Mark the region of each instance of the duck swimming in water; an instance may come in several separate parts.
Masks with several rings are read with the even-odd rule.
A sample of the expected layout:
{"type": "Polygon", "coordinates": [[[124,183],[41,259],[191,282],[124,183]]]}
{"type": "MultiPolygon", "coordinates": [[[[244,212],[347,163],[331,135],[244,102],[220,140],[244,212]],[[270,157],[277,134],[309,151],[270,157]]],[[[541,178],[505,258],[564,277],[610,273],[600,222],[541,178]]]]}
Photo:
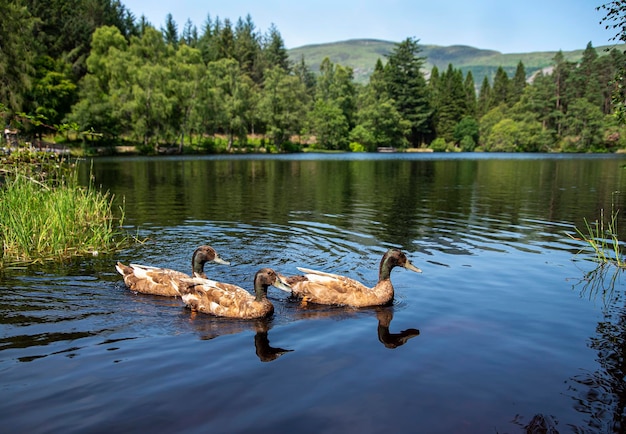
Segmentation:
{"type": "Polygon", "coordinates": [[[399,266],[421,274],[421,270],[412,264],[403,252],[398,249],[389,249],[382,257],[379,268],[379,278],[377,284],[371,288],[356,280],[344,276],[298,267],[298,269],[306,274],[288,277],[286,281],[291,287],[291,294],[308,302],[331,305],[342,305],[356,307],[383,305],[390,303],[394,296],[394,289],[390,279],[392,269],[399,266]]]}
{"type": "MultiPolygon", "coordinates": [[[[116,267],[117,271],[121,274],[126,285],[130,290],[144,294],[158,295],[163,296],[176,296],[180,295],[172,282],[184,278],[192,277],[182,272],[165,268],[160,268],[135,264],[125,265],[118,261],[116,267]]],[[[221,259],[215,250],[206,244],[197,248],[192,255],[192,275],[196,275],[203,278],[207,277],[204,271],[204,266],[206,262],[213,262],[224,265],[230,265],[230,263],[221,259]]]]}
{"type": "Polygon", "coordinates": [[[267,297],[268,286],[273,286],[286,291],[292,291],[280,275],[270,268],[263,268],[254,275],[254,287],[255,295],[236,285],[224,283],[198,277],[191,278],[177,279],[174,283],[184,302],[191,310],[223,317],[246,319],[263,318],[273,313],[275,307],[267,297]]]}

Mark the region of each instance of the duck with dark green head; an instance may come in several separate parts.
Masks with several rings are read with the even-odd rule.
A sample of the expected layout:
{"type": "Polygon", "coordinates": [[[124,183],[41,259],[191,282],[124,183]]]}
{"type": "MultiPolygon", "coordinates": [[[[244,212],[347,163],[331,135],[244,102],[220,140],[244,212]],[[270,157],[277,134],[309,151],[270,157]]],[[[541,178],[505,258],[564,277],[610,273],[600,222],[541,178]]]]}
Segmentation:
{"type": "Polygon", "coordinates": [[[394,288],[390,278],[392,270],[396,267],[401,267],[416,272],[421,273],[420,269],[413,265],[402,251],[398,249],[389,249],[382,257],[379,268],[379,279],[375,286],[369,287],[358,281],[344,276],[298,267],[298,269],[306,274],[288,277],[286,281],[292,288],[291,293],[304,301],[321,304],[360,307],[383,305],[389,304],[394,299],[394,288]]]}
{"type": "MultiPolygon", "coordinates": [[[[165,296],[180,296],[173,282],[180,279],[192,277],[182,272],[165,268],[160,268],[135,264],[125,265],[118,261],[116,267],[117,271],[121,274],[126,285],[129,289],[138,293],[165,296]]],[[[192,255],[192,276],[207,277],[204,271],[204,267],[207,262],[212,262],[224,265],[230,265],[230,263],[220,258],[216,251],[210,246],[204,245],[197,248],[192,255]]]]}

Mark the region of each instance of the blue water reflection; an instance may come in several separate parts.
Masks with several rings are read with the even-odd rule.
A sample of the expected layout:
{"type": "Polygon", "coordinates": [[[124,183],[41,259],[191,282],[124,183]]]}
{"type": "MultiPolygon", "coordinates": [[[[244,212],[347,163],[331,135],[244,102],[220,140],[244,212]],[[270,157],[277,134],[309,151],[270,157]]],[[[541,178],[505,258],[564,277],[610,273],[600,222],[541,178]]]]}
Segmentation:
{"type": "Polygon", "coordinates": [[[584,244],[569,237],[584,220],[600,218],[600,211],[623,207],[625,156],[449,154],[304,154],[281,156],[190,157],[99,159],[93,161],[93,177],[121,203],[125,199],[127,229],[148,240],[115,255],[77,260],[72,263],[5,270],[0,277],[0,417],[11,432],[103,432],[113,430],[171,432],[237,432],[262,431],[335,432],[425,432],[432,433],[521,432],[544,424],[563,432],[621,432],[623,424],[624,284],[622,272],[611,266],[598,268],[584,244]],[[116,260],[162,266],[189,272],[191,251],[205,242],[213,246],[232,267],[207,266],[207,275],[251,289],[254,272],[267,265],[285,274],[296,274],[298,265],[343,274],[374,285],[380,258],[388,247],[401,247],[424,274],[395,270],[392,274],[396,295],[393,306],[366,309],[305,305],[272,288],[268,294],[276,310],[272,318],[256,321],[232,321],[189,312],[179,300],[130,293],[112,267],[116,260]]]}

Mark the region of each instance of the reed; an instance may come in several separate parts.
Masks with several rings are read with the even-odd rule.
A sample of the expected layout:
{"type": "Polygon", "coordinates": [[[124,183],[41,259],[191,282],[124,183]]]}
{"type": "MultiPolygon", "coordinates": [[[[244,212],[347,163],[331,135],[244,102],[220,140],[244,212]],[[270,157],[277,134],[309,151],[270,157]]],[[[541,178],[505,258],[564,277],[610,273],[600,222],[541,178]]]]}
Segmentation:
{"type": "Polygon", "coordinates": [[[601,210],[601,217],[593,222],[584,219],[585,226],[582,230],[576,227],[576,232],[580,238],[568,234],[572,239],[584,241],[591,248],[594,253],[596,260],[602,263],[611,263],[621,268],[626,268],[626,263],[624,261],[618,236],[618,216],[619,210],[615,210],[612,205],[611,216],[605,220],[604,209],[601,210]]]}
{"type": "Polygon", "coordinates": [[[118,249],[128,240],[120,229],[124,218],[124,210],[120,207],[121,216],[115,220],[113,216],[113,197],[108,193],[103,193],[94,188],[92,181],[85,187],[78,183],[78,166],[58,159],[55,161],[46,156],[26,164],[18,157],[18,163],[4,161],[1,167],[3,182],[0,188],[0,238],[3,247],[1,264],[25,262],[30,263],[48,260],[62,260],[74,256],[93,255],[118,249]]]}

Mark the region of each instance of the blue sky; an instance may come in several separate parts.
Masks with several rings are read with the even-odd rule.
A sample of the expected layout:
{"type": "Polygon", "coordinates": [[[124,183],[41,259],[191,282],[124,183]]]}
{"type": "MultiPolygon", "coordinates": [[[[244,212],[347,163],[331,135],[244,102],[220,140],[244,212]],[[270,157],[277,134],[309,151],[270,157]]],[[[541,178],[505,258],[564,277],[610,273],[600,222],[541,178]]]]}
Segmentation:
{"type": "Polygon", "coordinates": [[[167,13],[171,13],[181,32],[186,21],[190,19],[201,31],[208,15],[212,18],[229,19],[234,23],[249,14],[260,33],[265,33],[272,23],[276,25],[288,49],[305,45],[361,38],[370,38],[399,42],[409,37],[415,37],[420,43],[445,46],[454,45],[467,45],[484,49],[493,49],[505,53],[514,53],[584,49],[589,41],[596,47],[610,44],[615,32],[606,30],[598,23],[604,15],[594,9],[605,0],[534,0],[361,0],[174,0],[122,0],[123,4],[138,18],[143,14],[156,28],[162,28],[167,13]]]}

